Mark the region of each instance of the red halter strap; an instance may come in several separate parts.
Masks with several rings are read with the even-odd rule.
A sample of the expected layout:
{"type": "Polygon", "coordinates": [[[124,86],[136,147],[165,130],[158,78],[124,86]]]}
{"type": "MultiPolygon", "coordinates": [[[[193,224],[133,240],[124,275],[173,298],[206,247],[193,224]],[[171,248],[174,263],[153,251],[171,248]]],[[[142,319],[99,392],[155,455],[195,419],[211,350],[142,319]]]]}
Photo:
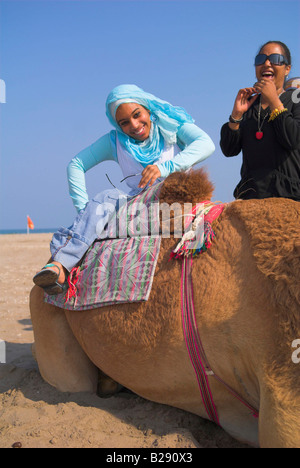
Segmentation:
{"type": "Polygon", "coordinates": [[[195,315],[193,295],[192,272],[192,256],[184,256],[182,262],[181,294],[182,320],[184,336],[189,356],[195,372],[199,388],[204,406],[210,420],[220,425],[220,423],[217,411],[210,388],[208,376],[212,376],[224,385],[230,393],[249,409],[253,416],[257,418],[259,414],[257,410],[247,402],[236,392],[219,377],[213,371],[208,363],[198,330],[195,315]]]}

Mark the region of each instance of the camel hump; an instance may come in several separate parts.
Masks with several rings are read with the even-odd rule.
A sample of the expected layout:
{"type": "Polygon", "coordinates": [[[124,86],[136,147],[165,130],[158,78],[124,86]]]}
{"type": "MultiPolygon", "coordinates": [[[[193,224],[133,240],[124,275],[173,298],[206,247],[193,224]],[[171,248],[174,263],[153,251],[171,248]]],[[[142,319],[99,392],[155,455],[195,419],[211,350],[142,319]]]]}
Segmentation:
{"type": "Polygon", "coordinates": [[[228,205],[226,210],[229,217],[234,217],[239,219],[245,227],[250,238],[251,245],[256,263],[260,271],[271,280],[278,282],[284,281],[296,286],[293,296],[300,306],[300,290],[298,285],[294,280],[298,279],[300,271],[300,240],[299,235],[300,213],[300,203],[289,199],[281,198],[271,198],[260,200],[250,200],[236,201],[228,205]]]}
{"type": "Polygon", "coordinates": [[[182,203],[190,203],[194,204],[199,203],[205,200],[210,200],[214,191],[214,185],[209,179],[207,171],[203,168],[195,170],[190,170],[186,172],[176,172],[169,175],[164,182],[161,189],[159,197],[161,203],[166,203],[171,204],[175,202],[182,203]]]}

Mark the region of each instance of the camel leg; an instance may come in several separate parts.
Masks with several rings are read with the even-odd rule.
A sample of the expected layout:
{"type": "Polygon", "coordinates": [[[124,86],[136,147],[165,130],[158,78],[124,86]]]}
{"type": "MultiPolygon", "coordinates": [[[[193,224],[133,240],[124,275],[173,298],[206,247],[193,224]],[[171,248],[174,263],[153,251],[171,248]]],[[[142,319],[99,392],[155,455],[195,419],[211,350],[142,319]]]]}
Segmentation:
{"type": "MultiPolygon", "coordinates": [[[[259,422],[259,442],[261,448],[300,448],[300,401],[286,402],[288,401],[279,401],[269,392],[264,392],[261,399],[259,422]]],[[[282,395],[287,394],[283,390],[282,395]]]]}
{"type": "Polygon", "coordinates": [[[98,386],[97,391],[97,395],[102,398],[108,398],[114,395],[122,390],[123,386],[119,384],[114,380],[112,379],[100,370],[99,371],[98,386]]]}
{"type": "Polygon", "coordinates": [[[46,303],[43,300],[43,290],[36,286],[32,290],[30,296],[30,309],[35,341],[34,352],[42,377],[51,385],[64,392],[90,392],[94,393],[97,391],[98,375],[98,370],[81,348],[73,334],[67,321],[63,310],[46,303]]]}

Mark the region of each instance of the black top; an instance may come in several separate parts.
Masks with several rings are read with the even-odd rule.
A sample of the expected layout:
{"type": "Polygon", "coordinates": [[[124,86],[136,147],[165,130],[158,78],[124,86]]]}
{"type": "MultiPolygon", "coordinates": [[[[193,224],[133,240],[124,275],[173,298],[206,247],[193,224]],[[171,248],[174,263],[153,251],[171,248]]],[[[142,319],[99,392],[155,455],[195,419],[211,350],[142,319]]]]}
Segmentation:
{"type": "Polygon", "coordinates": [[[300,105],[298,92],[294,90],[288,90],[281,95],[280,99],[287,111],[280,113],[273,121],[269,122],[270,108],[261,109],[260,123],[267,116],[262,127],[263,138],[259,140],[255,137],[258,130],[258,112],[260,95],[245,114],[238,130],[229,129],[228,122],[222,126],[220,146],[225,156],[237,156],[242,149],[243,159],[241,171],[241,180],[234,191],[234,196],[241,199],[279,197],[289,198],[300,201],[300,105]]]}

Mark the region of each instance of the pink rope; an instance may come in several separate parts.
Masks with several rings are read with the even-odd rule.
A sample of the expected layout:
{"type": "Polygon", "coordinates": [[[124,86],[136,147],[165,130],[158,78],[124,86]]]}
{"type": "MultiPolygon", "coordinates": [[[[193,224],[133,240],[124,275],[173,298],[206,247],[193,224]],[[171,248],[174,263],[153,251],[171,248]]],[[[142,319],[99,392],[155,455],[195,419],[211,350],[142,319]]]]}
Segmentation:
{"type": "Polygon", "coordinates": [[[200,351],[198,346],[192,319],[193,309],[192,290],[187,286],[191,283],[190,271],[187,267],[188,261],[185,256],[182,265],[182,277],[181,281],[182,299],[182,319],[184,331],[184,335],[189,356],[195,372],[199,388],[204,406],[208,415],[209,419],[220,425],[220,424],[216,408],[214,404],[205,368],[202,361],[200,351]],[[187,294],[189,290],[191,295],[187,294]]]}
{"type": "Polygon", "coordinates": [[[219,418],[210,387],[207,372],[226,387],[229,392],[251,411],[252,415],[257,419],[260,413],[251,405],[247,402],[234,390],[219,377],[214,373],[209,364],[201,341],[197,326],[194,307],[193,292],[193,285],[191,272],[192,268],[192,257],[184,257],[182,264],[181,291],[181,297],[182,319],[184,336],[189,356],[195,372],[199,388],[204,406],[208,415],[209,419],[220,425],[219,418]]]}

